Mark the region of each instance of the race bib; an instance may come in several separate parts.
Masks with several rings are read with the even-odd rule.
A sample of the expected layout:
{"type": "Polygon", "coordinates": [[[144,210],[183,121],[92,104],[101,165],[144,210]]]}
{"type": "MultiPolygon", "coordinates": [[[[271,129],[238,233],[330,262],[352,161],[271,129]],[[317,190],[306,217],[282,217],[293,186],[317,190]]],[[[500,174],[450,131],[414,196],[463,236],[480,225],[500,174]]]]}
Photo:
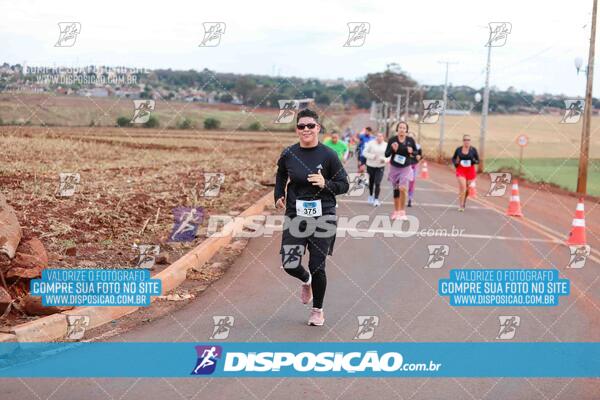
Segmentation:
{"type": "Polygon", "coordinates": [[[318,217],[322,215],[322,209],[321,200],[296,200],[296,212],[297,216],[308,217],[318,217]]]}
{"type": "Polygon", "coordinates": [[[471,165],[471,160],[461,160],[460,162],[461,166],[466,167],[470,167],[471,165]]]}
{"type": "Polygon", "coordinates": [[[406,157],[398,154],[397,153],[394,157],[394,161],[399,164],[402,165],[404,165],[406,160],[406,157]]]}

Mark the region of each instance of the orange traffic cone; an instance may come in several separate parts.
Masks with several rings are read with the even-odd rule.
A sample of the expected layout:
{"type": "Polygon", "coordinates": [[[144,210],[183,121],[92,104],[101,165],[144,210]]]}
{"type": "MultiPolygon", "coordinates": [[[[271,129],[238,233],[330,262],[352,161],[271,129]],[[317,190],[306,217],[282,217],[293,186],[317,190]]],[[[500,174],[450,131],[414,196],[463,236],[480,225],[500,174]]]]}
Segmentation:
{"type": "Polygon", "coordinates": [[[572,228],[569,234],[569,237],[567,241],[568,245],[586,245],[585,223],[584,214],[584,207],[583,198],[580,198],[576,208],[575,216],[572,222],[572,228]]]}
{"type": "Polygon", "coordinates": [[[518,182],[519,181],[515,180],[512,185],[512,189],[509,206],[507,212],[507,216],[517,216],[522,217],[523,215],[521,209],[519,192],[518,187],[518,182]]]}
{"type": "Polygon", "coordinates": [[[477,193],[475,181],[474,180],[469,184],[468,193],[468,197],[475,198],[477,197],[477,193]]]}
{"type": "Polygon", "coordinates": [[[422,167],[420,175],[420,179],[429,179],[429,176],[427,163],[428,162],[424,161],[422,167]]]}

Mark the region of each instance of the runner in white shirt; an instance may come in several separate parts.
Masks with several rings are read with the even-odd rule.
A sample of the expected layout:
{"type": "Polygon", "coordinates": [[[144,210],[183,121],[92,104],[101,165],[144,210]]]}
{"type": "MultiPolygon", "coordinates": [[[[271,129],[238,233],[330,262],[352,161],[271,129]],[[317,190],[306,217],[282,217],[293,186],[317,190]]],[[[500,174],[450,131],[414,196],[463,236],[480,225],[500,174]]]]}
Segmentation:
{"type": "Polygon", "coordinates": [[[377,133],[376,140],[372,140],[367,143],[363,154],[366,158],[367,172],[369,176],[369,194],[368,203],[376,207],[381,205],[379,200],[380,186],[384,173],[385,164],[390,160],[385,157],[385,151],[387,147],[387,142],[385,142],[383,133],[377,133]]]}

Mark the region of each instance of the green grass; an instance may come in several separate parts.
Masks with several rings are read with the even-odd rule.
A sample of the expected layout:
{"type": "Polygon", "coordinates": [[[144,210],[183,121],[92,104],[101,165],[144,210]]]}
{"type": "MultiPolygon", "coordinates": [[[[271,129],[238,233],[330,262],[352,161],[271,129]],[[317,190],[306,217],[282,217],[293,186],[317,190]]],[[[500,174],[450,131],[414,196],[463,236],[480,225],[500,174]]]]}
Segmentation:
{"type": "MultiPolygon", "coordinates": [[[[546,182],[554,184],[570,191],[576,191],[577,178],[578,172],[578,159],[550,158],[537,158],[533,159],[523,159],[522,173],[524,178],[533,182],[546,182]]],[[[600,159],[593,159],[589,161],[588,170],[587,192],[591,195],[600,196],[600,159]]],[[[498,158],[487,162],[485,166],[485,172],[493,172],[501,170],[510,170],[516,173],[519,169],[519,164],[518,159],[498,158]]]]}

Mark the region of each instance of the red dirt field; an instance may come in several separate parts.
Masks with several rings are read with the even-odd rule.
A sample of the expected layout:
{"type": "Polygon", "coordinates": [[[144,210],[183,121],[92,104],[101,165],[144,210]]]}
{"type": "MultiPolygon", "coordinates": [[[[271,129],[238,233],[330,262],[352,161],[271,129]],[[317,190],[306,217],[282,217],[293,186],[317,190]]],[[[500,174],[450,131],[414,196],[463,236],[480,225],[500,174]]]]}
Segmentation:
{"type": "MultiPolygon", "coordinates": [[[[39,237],[49,254],[49,266],[53,268],[118,268],[134,266],[135,253],[132,249],[133,243],[161,245],[161,253],[169,253],[170,262],[202,241],[206,228],[206,221],[200,228],[194,242],[167,242],[173,223],[172,208],[180,206],[199,206],[204,208],[206,215],[235,213],[245,209],[270,189],[266,184],[272,183],[275,170],[274,161],[284,147],[293,141],[293,133],[239,133],[232,134],[112,128],[5,127],[0,127],[0,185],[9,204],[15,209],[25,237],[39,237]],[[57,197],[60,172],[80,173],[81,180],[73,197],[57,197]],[[205,171],[225,173],[225,180],[217,197],[203,197],[205,171]]],[[[10,288],[13,296],[23,294],[26,286],[18,283],[10,288]]]]}

